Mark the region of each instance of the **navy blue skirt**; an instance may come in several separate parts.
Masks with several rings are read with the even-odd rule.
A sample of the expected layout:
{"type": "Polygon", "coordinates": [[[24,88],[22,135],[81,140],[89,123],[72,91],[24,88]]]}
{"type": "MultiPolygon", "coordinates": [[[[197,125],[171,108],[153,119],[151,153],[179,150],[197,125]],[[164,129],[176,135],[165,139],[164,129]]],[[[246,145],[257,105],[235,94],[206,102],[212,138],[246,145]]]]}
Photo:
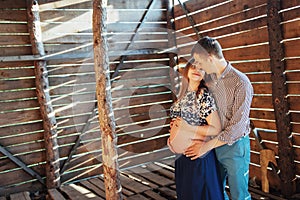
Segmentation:
{"type": "Polygon", "coordinates": [[[177,199],[180,200],[224,200],[224,195],[220,178],[216,159],[215,150],[211,150],[205,157],[192,160],[186,156],[182,155],[175,161],[175,176],[177,199]]]}

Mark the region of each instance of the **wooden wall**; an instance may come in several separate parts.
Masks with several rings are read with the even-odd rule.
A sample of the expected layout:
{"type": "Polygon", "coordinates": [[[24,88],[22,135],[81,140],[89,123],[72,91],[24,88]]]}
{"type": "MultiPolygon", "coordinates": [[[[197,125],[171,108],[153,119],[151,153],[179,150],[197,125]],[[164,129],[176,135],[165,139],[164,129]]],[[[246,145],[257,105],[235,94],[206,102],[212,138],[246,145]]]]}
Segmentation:
{"type": "MultiPolygon", "coordinates": [[[[269,52],[269,42],[267,22],[267,0],[254,0],[231,1],[216,0],[208,1],[191,0],[185,2],[185,6],[192,20],[188,20],[184,11],[180,5],[175,6],[175,26],[177,33],[177,44],[179,48],[179,56],[181,60],[186,60],[190,58],[190,51],[192,46],[198,39],[196,31],[203,36],[207,35],[218,39],[223,48],[226,59],[231,61],[234,67],[245,73],[249,78],[254,88],[254,96],[250,115],[251,119],[262,138],[262,142],[265,147],[272,150],[278,155],[278,145],[276,124],[272,102],[272,89],[271,72],[269,52]],[[193,25],[190,21],[195,21],[193,25]]],[[[299,37],[300,33],[299,7],[300,1],[281,1],[281,10],[282,20],[281,24],[284,40],[282,41],[285,49],[285,75],[287,79],[286,83],[288,91],[289,113],[287,114],[291,117],[291,121],[293,140],[293,148],[295,157],[296,177],[300,178],[300,128],[299,122],[300,80],[299,76],[300,52],[298,46],[300,43],[299,37]]],[[[259,159],[259,147],[256,142],[253,134],[251,134],[251,156],[250,177],[256,177],[257,182],[261,180],[260,164],[259,159]]],[[[279,178],[269,171],[270,187],[280,190],[279,178]]]]}
{"type": "MultiPolygon", "coordinates": [[[[128,1],[118,1],[108,0],[108,36],[114,113],[117,127],[116,132],[118,136],[119,164],[122,169],[150,161],[172,156],[165,144],[168,133],[168,110],[172,102],[172,89],[170,77],[170,65],[167,14],[166,1],[156,0],[152,5],[150,0],[128,1]]],[[[42,40],[46,54],[43,58],[47,63],[51,100],[57,122],[57,127],[61,172],[61,182],[65,184],[100,175],[102,171],[101,164],[101,135],[95,107],[95,80],[93,64],[92,33],[92,0],[71,0],[55,1],[39,0],[42,40]],[[74,146],[78,146],[70,158],[70,153],[74,146]],[[66,160],[70,160],[66,166],[66,160]]],[[[32,52],[27,23],[26,0],[2,0],[0,7],[0,145],[44,179],[46,175],[45,170],[46,157],[43,133],[43,124],[35,89],[35,78],[33,60],[37,58],[32,52]]],[[[262,137],[264,145],[278,154],[278,147],[276,125],[272,103],[272,93],[266,8],[268,0],[244,0],[240,1],[230,0],[213,0],[209,1],[191,0],[185,3],[187,9],[201,35],[208,35],[217,38],[223,46],[226,58],[237,68],[248,75],[253,85],[255,92],[251,112],[251,119],[262,137]]],[[[289,104],[295,156],[296,174],[300,177],[300,155],[299,94],[299,33],[299,0],[282,1],[282,27],[284,38],[286,72],[289,104]]],[[[6,156],[0,153],[0,180],[7,180],[0,183],[0,196],[6,194],[27,190],[32,191],[40,190],[46,188],[37,179],[29,175],[6,156]]],[[[179,60],[187,60],[190,56],[191,47],[198,39],[182,8],[178,4],[174,8],[177,47],[179,60]]],[[[250,175],[260,181],[259,149],[252,134],[251,139],[251,168],[250,175]]],[[[278,190],[279,185],[278,178],[269,171],[270,186],[278,190]]]]}
{"type": "MultiPolygon", "coordinates": [[[[152,52],[160,51],[168,47],[166,20],[167,7],[163,1],[141,0],[143,1],[108,1],[108,13],[107,32],[109,47],[113,103],[117,128],[119,156],[119,164],[121,169],[171,156],[171,153],[166,146],[166,139],[168,135],[168,110],[172,101],[171,96],[169,72],[170,70],[168,53],[157,54],[152,52]]],[[[40,0],[39,3],[42,39],[46,55],[51,101],[56,116],[61,172],[61,183],[65,184],[91,177],[98,176],[102,174],[101,153],[101,136],[95,103],[95,79],[93,62],[92,7],[92,0],[76,0],[52,1],[40,0]],[[77,141],[78,146],[67,165],[66,163],[77,141]]],[[[0,6],[0,55],[2,59],[0,66],[0,145],[45,179],[45,155],[42,120],[35,91],[34,58],[31,52],[31,45],[27,25],[26,0],[9,1],[3,0],[0,6]]],[[[11,161],[8,157],[0,154],[0,180],[8,180],[0,182],[0,195],[26,190],[31,191],[41,190],[44,186],[11,161]]]]}

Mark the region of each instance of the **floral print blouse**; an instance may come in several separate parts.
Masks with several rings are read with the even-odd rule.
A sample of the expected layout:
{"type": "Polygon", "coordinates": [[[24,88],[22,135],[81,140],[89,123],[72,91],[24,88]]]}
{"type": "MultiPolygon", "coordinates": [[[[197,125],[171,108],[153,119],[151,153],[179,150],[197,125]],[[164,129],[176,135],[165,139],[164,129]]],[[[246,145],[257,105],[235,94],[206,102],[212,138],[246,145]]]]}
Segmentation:
{"type": "Polygon", "coordinates": [[[217,110],[216,107],[214,99],[208,91],[204,89],[199,94],[197,98],[196,97],[196,91],[187,91],[187,92],[183,98],[173,104],[170,109],[170,117],[173,118],[180,117],[184,119],[188,124],[198,126],[207,124],[206,117],[214,111],[217,110]]]}

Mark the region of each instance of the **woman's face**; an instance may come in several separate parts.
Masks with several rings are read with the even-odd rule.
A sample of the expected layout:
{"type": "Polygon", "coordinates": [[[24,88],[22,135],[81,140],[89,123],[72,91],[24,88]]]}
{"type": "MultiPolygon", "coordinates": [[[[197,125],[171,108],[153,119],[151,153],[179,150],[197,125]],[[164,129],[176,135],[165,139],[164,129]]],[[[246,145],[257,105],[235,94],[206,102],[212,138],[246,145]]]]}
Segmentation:
{"type": "Polygon", "coordinates": [[[190,81],[199,82],[199,84],[202,79],[203,79],[205,72],[202,68],[199,68],[201,67],[197,65],[193,65],[189,68],[188,73],[188,77],[190,81]]]}

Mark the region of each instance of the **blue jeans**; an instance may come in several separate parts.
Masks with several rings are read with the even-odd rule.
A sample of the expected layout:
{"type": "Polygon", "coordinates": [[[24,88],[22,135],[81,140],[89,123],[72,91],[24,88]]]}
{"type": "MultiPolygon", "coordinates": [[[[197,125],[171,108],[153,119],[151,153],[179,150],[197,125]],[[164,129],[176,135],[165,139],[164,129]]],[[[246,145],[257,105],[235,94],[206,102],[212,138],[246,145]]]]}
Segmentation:
{"type": "Polygon", "coordinates": [[[232,145],[224,145],[220,147],[216,148],[216,154],[220,165],[221,179],[223,183],[225,199],[229,199],[226,193],[225,188],[226,182],[226,178],[228,178],[228,183],[230,191],[231,199],[234,200],[250,200],[251,196],[248,190],[249,169],[250,159],[250,143],[249,136],[243,137],[232,145]]]}

